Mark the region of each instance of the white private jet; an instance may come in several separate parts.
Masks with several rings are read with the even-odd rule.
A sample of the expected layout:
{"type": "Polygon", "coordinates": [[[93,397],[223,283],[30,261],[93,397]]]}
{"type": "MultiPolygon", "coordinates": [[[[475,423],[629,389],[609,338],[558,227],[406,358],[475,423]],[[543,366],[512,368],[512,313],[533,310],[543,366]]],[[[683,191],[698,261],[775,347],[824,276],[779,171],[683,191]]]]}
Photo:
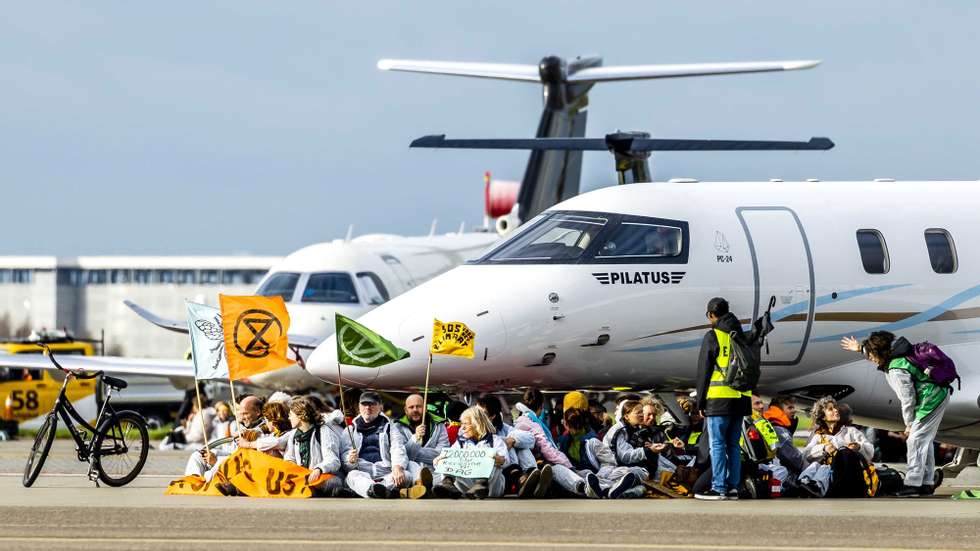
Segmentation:
{"type": "MultiPolygon", "coordinates": [[[[476,332],[477,358],[436,357],[430,374],[433,385],[460,392],[533,386],[551,389],[683,389],[693,387],[700,340],[708,328],[704,312],[708,298],[724,295],[745,322],[764,311],[771,295],[777,299],[760,390],[764,394],[788,393],[812,397],[831,395],[849,400],[868,425],[900,428],[899,402],[873,364],[840,349],[840,338],[884,329],[937,344],[957,362],[963,386],[955,391],[940,432],[941,440],[975,448],[980,446],[980,301],[980,258],[970,240],[980,231],[974,211],[980,199],[980,182],[872,182],[683,182],[641,183],[600,189],[555,205],[476,261],[450,271],[361,317],[359,321],[412,352],[410,358],[373,370],[347,368],[345,378],[378,388],[416,388],[424,378],[432,318],[465,322],[476,332]]],[[[335,381],[333,339],[328,339],[307,361],[312,374],[335,381]]]]}

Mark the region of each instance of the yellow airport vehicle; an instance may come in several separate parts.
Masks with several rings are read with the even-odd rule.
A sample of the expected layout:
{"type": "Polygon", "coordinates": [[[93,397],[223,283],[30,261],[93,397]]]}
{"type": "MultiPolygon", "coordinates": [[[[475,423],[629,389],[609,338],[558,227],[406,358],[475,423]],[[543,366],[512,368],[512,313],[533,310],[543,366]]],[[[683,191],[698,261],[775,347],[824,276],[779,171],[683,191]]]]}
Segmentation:
{"type": "MultiPolygon", "coordinates": [[[[0,355],[0,428],[9,438],[16,435],[18,425],[44,415],[52,409],[64,378],[63,374],[54,370],[13,368],[3,367],[0,355]]],[[[91,342],[80,342],[66,335],[62,336],[41,336],[49,348],[59,355],[80,355],[91,356],[95,354],[95,348],[91,342]]],[[[0,342],[0,354],[36,354],[43,353],[43,349],[34,342],[37,338],[0,342]]],[[[95,394],[97,388],[95,379],[71,381],[67,388],[68,399],[74,402],[95,394]]]]}

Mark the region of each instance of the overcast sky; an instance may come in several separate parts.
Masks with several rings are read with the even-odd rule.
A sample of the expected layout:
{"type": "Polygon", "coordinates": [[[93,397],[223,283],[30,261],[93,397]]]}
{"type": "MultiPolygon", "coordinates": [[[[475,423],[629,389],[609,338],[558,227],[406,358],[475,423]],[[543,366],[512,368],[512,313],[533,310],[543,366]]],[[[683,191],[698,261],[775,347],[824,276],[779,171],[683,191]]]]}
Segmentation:
{"type": "MultiPolygon", "coordinates": [[[[286,254],[304,245],[343,236],[349,223],[357,232],[425,233],[434,217],[445,230],[482,220],[482,172],[519,180],[528,156],[520,152],[411,151],[407,143],[425,133],[445,133],[451,137],[523,137],[533,135],[540,110],[540,87],[534,84],[382,72],[375,67],[381,57],[535,63],[544,55],[601,54],[608,65],[820,58],[824,64],[806,72],[599,84],[591,93],[588,136],[600,136],[617,128],[645,130],[662,137],[789,139],[830,136],[838,147],[827,153],[670,153],[653,157],[655,180],[686,176],[704,180],[799,179],[980,179],[980,73],[978,69],[980,4],[969,2],[537,2],[235,2],[26,2],[5,4],[0,26],[0,165],[4,235],[0,254],[286,254]]],[[[615,181],[610,157],[593,153],[584,164],[583,189],[593,189],[615,181]]]]}

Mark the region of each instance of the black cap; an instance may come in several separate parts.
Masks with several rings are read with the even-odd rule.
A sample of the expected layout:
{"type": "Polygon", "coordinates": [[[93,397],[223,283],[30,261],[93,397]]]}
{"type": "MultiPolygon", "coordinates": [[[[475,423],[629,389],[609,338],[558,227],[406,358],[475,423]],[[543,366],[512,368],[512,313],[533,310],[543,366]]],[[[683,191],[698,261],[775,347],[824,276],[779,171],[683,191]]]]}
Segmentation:
{"type": "Polygon", "coordinates": [[[381,404],[382,402],[380,396],[376,392],[372,391],[365,391],[360,394],[359,403],[362,404],[381,404]]]}

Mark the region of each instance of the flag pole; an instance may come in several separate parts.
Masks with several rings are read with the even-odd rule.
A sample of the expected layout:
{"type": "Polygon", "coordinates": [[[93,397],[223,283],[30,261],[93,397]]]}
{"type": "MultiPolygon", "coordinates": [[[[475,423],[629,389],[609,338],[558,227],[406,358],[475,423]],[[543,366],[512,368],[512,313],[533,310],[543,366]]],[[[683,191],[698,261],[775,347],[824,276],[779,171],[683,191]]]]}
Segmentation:
{"type": "Polygon", "coordinates": [[[344,388],[342,384],[342,379],[340,363],[338,360],[337,364],[338,374],[338,383],[342,413],[343,415],[343,422],[347,430],[347,432],[351,442],[352,448],[356,453],[357,449],[356,444],[355,444],[351,427],[347,422],[346,414],[347,412],[344,397],[344,388]]]}
{"type": "Polygon", "coordinates": [[[235,395],[233,380],[229,376],[229,381],[231,400],[231,404],[233,416],[236,422],[238,429],[238,434],[240,435],[244,433],[243,428],[237,414],[237,399],[235,395]]]}
{"type": "MultiPolygon", "coordinates": [[[[429,384],[429,379],[430,369],[432,364],[433,358],[432,352],[430,347],[428,358],[425,377],[425,383],[423,395],[423,408],[422,419],[423,427],[425,424],[425,417],[427,413],[427,399],[429,384]]],[[[422,439],[416,436],[416,439],[420,444],[422,439]]]]}
{"type": "Polygon", "coordinates": [[[197,399],[198,411],[198,416],[201,421],[205,443],[205,450],[210,451],[208,436],[208,431],[207,427],[205,423],[202,402],[200,394],[200,388],[198,380],[195,377],[195,390],[197,399]]]}

